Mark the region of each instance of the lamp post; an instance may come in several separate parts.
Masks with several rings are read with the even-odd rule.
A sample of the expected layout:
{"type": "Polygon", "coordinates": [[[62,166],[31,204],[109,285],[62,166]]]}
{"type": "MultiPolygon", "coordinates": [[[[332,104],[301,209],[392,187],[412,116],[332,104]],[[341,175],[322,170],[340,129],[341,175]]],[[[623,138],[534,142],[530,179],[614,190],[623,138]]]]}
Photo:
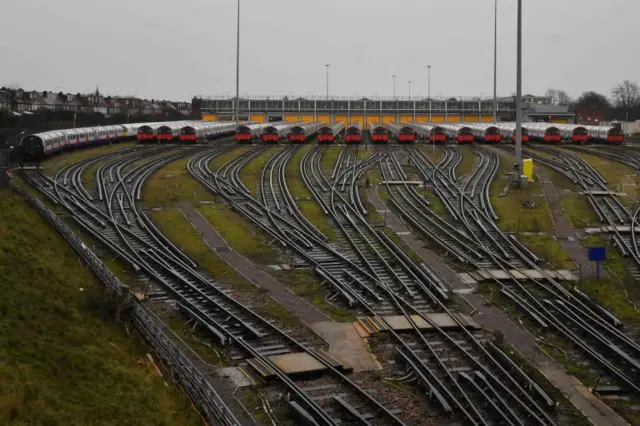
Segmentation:
{"type": "Polygon", "coordinates": [[[329,100],[329,70],[330,64],[327,64],[325,65],[326,69],[326,97],[327,103],[329,100]]]}
{"type": "Polygon", "coordinates": [[[408,81],[409,87],[409,101],[411,98],[411,85],[412,81],[408,81]]]}
{"type": "Polygon", "coordinates": [[[240,125],[239,124],[240,113],[239,84],[239,79],[240,47],[240,0],[238,0],[237,3],[238,8],[237,13],[237,50],[236,73],[236,126],[240,125]]]}
{"type": "Polygon", "coordinates": [[[498,121],[497,118],[497,27],[498,5],[497,0],[494,0],[495,13],[494,22],[495,27],[494,32],[494,85],[493,108],[493,120],[495,124],[498,121]]]}
{"type": "Polygon", "coordinates": [[[393,98],[395,101],[396,95],[396,75],[393,75],[393,98]]]}
{"type": "Polygon", "coordinates": [[[514,168],[516,181],[518,185],[520,184],[522,169],[522,85],[522,0],[518,0],[517,23],[517,82],[516,105],[516,128],[515,161],[514,168]]]}
{"type": "Polygon", "coordinates": [[[431,90],[431,65],[427,65],[428,73],[428,89],[429,109],[429,122],[433,121],[432,120],[432,109],[431,90]]]}

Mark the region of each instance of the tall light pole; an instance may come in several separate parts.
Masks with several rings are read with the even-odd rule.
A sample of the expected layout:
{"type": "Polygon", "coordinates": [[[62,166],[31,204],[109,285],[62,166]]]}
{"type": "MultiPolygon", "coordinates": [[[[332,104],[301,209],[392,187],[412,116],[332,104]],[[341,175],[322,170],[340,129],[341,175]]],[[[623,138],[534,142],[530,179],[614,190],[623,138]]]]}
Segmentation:
{"type": "Polygon", "coordinates": [[[494,0],[495,12],[494,23],[495,27],[494,34],[494,87],[493,108],[493,119],[494,123],[497,122],[497,27],[498,5],[497,0],[494,0]]]}
{"type": "Polygon", "coordinates": [[[393,75],[393,98],[395,101],[396,97],[396,75],[393,75]]]}
{"type": "Polygon", "coordinates": [[[236,125],[239,125],[240,111],[239,85],[239,78],[240,48],[240,0],[238,0],[237,3],[238,7],[237,14],[237,45],[236,78],[236,125]]]}
{"type": "Polygon", "coordinates": [[[431,90],[431,65],[427,65],[428,73],[428,89],[429,109],[429,122],[433,121],[432,120],[432,109],[431,90]]]}
{"type": "Polygon", "coordinates": [[[517,23],[517,82],[516,105],[516,129],[515,164],[514,163],[515,178],[518,185],[520,182],[522,171],[522,113],[522,0],[518,0],[517,23]]]}
{"type": "Polygon", "coordinates": [[[408,81],[409,87],[409,101],[411,98],[411,85],[412,81],[408,81]]]}
{"type": "Polygon", "coordinates": [[[325,65],[326,69],[326,97],[327,103],[329,100],[329,70],[330,64],[327,64],[325,65]]]}

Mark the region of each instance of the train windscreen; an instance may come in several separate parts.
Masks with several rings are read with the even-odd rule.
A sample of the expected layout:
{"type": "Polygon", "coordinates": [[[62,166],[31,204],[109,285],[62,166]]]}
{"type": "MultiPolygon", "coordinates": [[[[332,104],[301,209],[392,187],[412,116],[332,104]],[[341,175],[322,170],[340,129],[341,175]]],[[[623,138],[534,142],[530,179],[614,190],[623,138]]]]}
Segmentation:
{"type": "Polygon", "coordinates": [[[359,129],[355,127],[349,127],[346,131],[347,134],[360,134],[360,129],[359,129]]]}

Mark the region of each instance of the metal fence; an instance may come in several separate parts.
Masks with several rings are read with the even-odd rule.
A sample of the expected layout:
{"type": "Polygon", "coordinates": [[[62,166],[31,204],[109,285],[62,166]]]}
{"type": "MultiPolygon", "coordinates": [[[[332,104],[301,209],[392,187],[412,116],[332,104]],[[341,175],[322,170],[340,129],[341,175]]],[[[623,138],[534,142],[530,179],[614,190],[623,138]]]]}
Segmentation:
{"type": "Polygon", "coordinates": [[[135,298],[128,294],[128,289],[94,253],[76,236],[74,232],[38,199],[21,190],[17,190],[28,198],[29,202],[36,210],[61,236],[74,250],[86,265],[100,280],[103,284],[107,293],[112,297],[118,297],[127,294],[124,304],[127,310],[132,315],[132,322],[141,337],[150,347],[166,368],[174,382],[180,385],[191,399],[201,409],[206,420],[212,424],[221,425],[240,425],[240,423],[218,394],[204,374],[199,370],[191,359],[176,342],[180,340],[178,336],[167,330],[163,323],[145,306],[139,303],[135,298]]]}

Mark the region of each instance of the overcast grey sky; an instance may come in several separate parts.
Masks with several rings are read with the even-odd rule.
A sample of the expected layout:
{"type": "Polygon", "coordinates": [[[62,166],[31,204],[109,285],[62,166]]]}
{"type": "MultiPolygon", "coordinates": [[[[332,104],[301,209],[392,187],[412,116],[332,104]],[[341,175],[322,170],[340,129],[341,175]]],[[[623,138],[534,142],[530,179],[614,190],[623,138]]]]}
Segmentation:
{"type": "MultiPolygon", "coordinates": [[[[250,95],[325,94],[325,63],[330,63],[330,91],[332,95],[391,96],[393,74],[397,75],[397,95],[408,95],[408,80],[412,80],[412,94],[427,93],[427,63],[432,65],[432,95],[458,96],[492,95],[493,75],[493,0],[242,0],[241,93],[250,95]]],[[[186,100],[193,95],[235,94],[235,40],[236,0],[3,0],[0,32],[0,85],[12,84],[29,88],[87,92],[99,85],[103,93],[186,100]]],[[[640,0],[524,0],[524,91],[541,95],[549,87],[564,89],[573,97],[589,89],[609,94],[613,85],[626,78],[640,82],[639,26],[640,0]]],[[[499,0],[499,94],[508,95],[515,91],[516,42],[516,0],[499,0]]]]}

